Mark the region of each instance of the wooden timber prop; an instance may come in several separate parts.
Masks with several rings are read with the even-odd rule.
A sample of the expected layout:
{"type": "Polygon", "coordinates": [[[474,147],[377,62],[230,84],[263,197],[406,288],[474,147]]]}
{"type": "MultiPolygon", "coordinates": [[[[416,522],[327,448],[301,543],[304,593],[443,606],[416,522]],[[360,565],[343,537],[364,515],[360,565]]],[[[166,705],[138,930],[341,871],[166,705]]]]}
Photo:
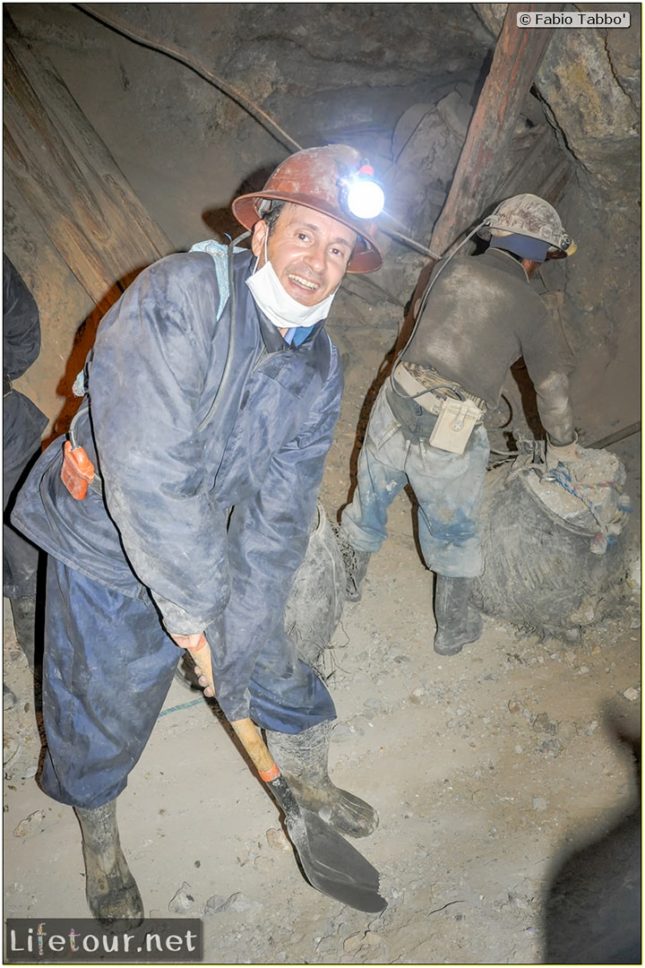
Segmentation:
{"type": "Polygon", "coordinates": [[[173,250],[172,243],[150,217],[120,170],[109,151],[87,119],[51,63],[30,48],[5,19],[4,66],[4,119],[5,173],[44,229],[49,239],[95,304],[104,306],[114,301],[140,270],[173,250]]]}
{"type": "MultiPolygon", "coordinates": [[[[443,255],[453,241],[473,224],[490,202],[495,186],[494,172],[498,171],[510,145],[521,110],[553,33],[553,28],[525,29],[516,26],[518,5],[509,4],[497,43],[491,65],[475,108],[445,204],[434,227],[429,249],[438,256],[443,255]]],[[[438,258],[432,257],[421,272],[411,304],[413,315],[438,258]]],[[[548,200],[553,201],[556,192],[560,192],[568,174],[560,163],[547,180],[548,200]]],[[[522,12],[529,13],[544,9],[544,5],[527,3],[521,7],[522,12]]],[[[548,5],[550,11],[561,9],[561,4],[548,5]]],[[[518,171],[512,181],[517,182],[518,171]]]]}

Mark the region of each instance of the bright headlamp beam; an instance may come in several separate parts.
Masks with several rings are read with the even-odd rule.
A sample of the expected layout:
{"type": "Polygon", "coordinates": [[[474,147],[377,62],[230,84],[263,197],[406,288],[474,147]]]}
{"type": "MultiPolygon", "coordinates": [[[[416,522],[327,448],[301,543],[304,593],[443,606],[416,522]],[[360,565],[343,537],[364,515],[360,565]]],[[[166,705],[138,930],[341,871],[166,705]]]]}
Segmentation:
{"type": "Polygon", "coordinates": [[[359,173],[350,179],[347,188],[346,205],[351,214],[358,218],[365,219],[372,219],[376,217],[382,212],[385,202],[385,196],[383,190],[379,184],[367,175],[359,173]]]}

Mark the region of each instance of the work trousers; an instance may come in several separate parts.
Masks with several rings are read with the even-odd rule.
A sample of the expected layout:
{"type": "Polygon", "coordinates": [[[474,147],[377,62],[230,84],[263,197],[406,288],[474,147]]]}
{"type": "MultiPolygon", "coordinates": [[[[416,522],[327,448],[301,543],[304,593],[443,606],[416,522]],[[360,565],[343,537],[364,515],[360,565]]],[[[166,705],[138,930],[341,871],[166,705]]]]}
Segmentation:
{"type": "Polygon", "coordinates": [[[35,597],[36,593],[38,564],[42,553],[27,539],[13,528],[9,521],[9,514],[13,505],[13,500],[17,489],[38,456],[37,440],[31,451],[26,454],[4,453],[3,466],[3,595],[11,599],[30,597],[35,597]]]}
{"type": "MultiPolygon", "coordinates": [[[[413,489],[418,505],[418,530],[420,544],[427,567],[446,577],[475,577],[481,574],[483,566],[478,520],[489,453],[488,437],[482,425],[475,427],[463,455],[456,455],[431,446],[427,437],[406,433],[392,410],[386,394],[387,382],[380,390],[371,413],[364,443],[359,457],[356,489],[352,501],[342,512],[342,526],[354,547],[361,551],[376,552],[387,536],[386,527],[389,505],[408,482],[413,489]]],[[[436,419],[428,415],[425,424],[430,433],[436,419]]]]}
{"type": "MultiPolygon", "coordinates": [[[[42,698],[47,747],[40,782],[44,792],[62,803],[93,809],[117,797],[125,787],[128,775],[143,752],[170,687],[182,651],[165,632],[153,602],[143,589],[141,598],[126,597],[50,556],[48,560],[42,698]]],[[[262,654],[249,685],[251,716],[262,727],[295,733],[335,716],[334,705],[324,684],[308,665],[299,661],[295,669],[279,656],[262,654]]]]}

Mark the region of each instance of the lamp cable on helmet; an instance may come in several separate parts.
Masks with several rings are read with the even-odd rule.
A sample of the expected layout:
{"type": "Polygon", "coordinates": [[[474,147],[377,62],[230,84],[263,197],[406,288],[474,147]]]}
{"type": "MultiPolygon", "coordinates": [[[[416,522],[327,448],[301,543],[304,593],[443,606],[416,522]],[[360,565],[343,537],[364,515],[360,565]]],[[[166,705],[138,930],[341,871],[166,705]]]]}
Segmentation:
{"type": "Polygon", "coordinates": [[[374,219],[382,212],[385,202],[384,190],[374,177],[374,170],[369,164],[363,164],[357,171],[344,180],[345,196],[344,201],[347,209],[354,217],[362,219],[374,219]]]}

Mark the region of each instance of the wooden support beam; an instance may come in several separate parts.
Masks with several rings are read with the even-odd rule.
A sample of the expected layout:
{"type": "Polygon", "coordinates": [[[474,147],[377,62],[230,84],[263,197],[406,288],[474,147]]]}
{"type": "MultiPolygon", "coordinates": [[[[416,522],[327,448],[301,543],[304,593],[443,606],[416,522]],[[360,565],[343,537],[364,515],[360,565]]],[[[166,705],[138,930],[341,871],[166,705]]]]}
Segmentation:
{"type": "Polygon", "coordinates": [[[174,249],[172,243],[146,212],[108,150],[86,118],[53,66],[41,56],[36,57],[22,38],[5,38],[3,126],[6,170],[55,247],[95,304],[109,305],[141,269],[174,249]]]}
{"type": "Polygon", "coordinates": [[[501,181],[491,179],[491,189],[495,199],[505,198],[528,191],[540,196],[555,206],[558,202],[565,186],[573,171],[573,162],[556,146],[554,133],[549,125],[545,123],[538,128],[531,129],[526,148],[518,150],[515,144],[513,150],[518,159],[501,181]]]}
{"type": "MultiPolygon", "coordinates": [[[[545,9],[543,4],[528,3],[521,5],[512,3],[508,6],[491,65],[476,106],[445,204],[433,230],[430,248],[434,253],[443,254],[454,240],[473,224],[491,200],[491,187],[496,181],[495,174],[499,169],[501,160],[509,148],[520,112],[553,32],[551,28],[521,28],[516,25],[517,11],[532,12],[545,9]]],[[[422,272],[412,302],[414,312],[437,260],[432,258],[422,272]]],[[[561,9],[562,3],[548,6],[549,12],[561,9]]]]}

